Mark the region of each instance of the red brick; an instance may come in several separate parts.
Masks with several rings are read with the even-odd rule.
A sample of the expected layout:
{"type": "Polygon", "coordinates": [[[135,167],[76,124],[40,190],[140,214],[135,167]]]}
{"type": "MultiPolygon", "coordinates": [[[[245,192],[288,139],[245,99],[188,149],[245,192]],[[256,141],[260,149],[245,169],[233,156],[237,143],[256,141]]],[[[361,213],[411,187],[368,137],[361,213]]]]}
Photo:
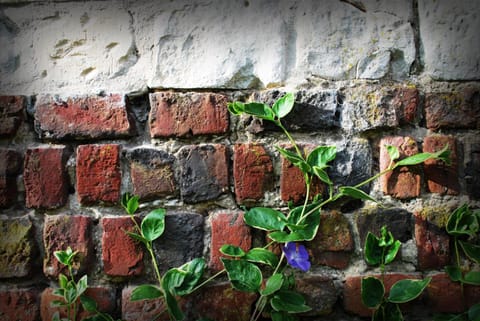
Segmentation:
{"type": "Polygon", "coordinates": [[[415,239],[418,253],[417,255],[419,268],[423,270],[432,269],[441,269],[450,262],[450,248],[449,244],[450,240],[449,235],[433,224],[423,219],[417,214],[415,216],[415,239]]]}
{"type": "Polygon", "coordinates": [[[24,277],[30,275],[32,271],[36,251],[34,239],[34,227],[29,217],[26,214],[25,216],[12,218],[0,218],[0,278],[24,277]]]}
{"type": "Polygon", "coordinates": [[[149,300],[135,301],[130,301],[131,294],[135,287],[130,285],[122,290],[122,320],[127,321],[135,321],[154,320],[165,321],[170,320],[166,311],[166,307],[163,298],[149,300]]]}
{"type": "Polygon", "coordinates": [[[242,292],[232,289],[230,283],[217,283],[203,288],[192,300],[193,302],[194,318],[206,318],[217,321],[248,321],[250,318],[253,304],[257,297],[256,293],[250,293],[242,292]]]}
{"type": "MultiPolygon", "coordinates": [[[[393,171],[381,176],[380,180],[383,192],[396,198],[401,199],[408,199],[417,197],[420,195],[421,183],[421,176],[418,167],[410,166],[404,166],[398,168],[393,171]]],[[[400,152],[400,159],[416,154],[418,151],[417,143],[410,137],[397,137],[385,137],[380,142],[380,171],[386,170],[390,163],[390,158],[385,145],[391,145],[397,147],[400,152]]]]}
{"type": "Polygon", "coordinates": [[[458,179],[458,162],[456,141],[454,137],[437,135],[435,136],[431,136],[425,137],[423,147],[423,152],[436,152],[442,149],[448,144],[450,152],[451,165],[447,165],[443,161],[437,160],[427,160],[424,164],[424,173],[427,184],[428,190],[433,193],[452,195],[458,195],[460,192],[460,187],[458,179]]]}
{"type": "Polygon", "coordinates": [[[77,195],[79,202],[85,205],[89,205],[97,203],[105,203],[109,204],[116,203],[120,197],[121,180],[120,159],[119,151],[121,146],[114,144],[106,144],[104,145],[80,145],[77,149],[77,165],[76,169],[77,195]]]}
{"type": "Polygon", "coordinates": [[[271,158],[265,150],[263,146],[254,144],[236,144],[234,147],[234,157],[233,170],[236,201],[239,203],[246,203],[258,201],[264,197],[264,193],[273,187],[273,166],[271,158]]]}
{"type": "Polygon", "coordinates": [[[159,137],[168,137],[172,136],[181,137],[193,135],[214,134],[220,134],[228,132],[229,121],[227,109],[227,98],[223,95],[212,93],[191,93],[158,92],[150,94],[150,101],[151,109],[149,117],[150,134],[152,138],[159,137]]]}
{"type": "Polygon", "coordinates": [[[229,244],[241,247],[243,250],[248,251],[251,247],[251,232],[249,227],[243,222],[243,212],[233,211],[226,211],[222,212],[211,213],[211,219],[210,217],[211,229],[210,262],[209,263],[210,268],[214,270],[220,270],[224,267],[220,260],[221,254],[219,251],[220,247],[225,244],[229,244]]]}
{"type": "MultiPolygon", "coordinates": [[[[291,201],[296,204],[303,203],[306,196],[306,186],[304,177],[299,168],[295,166],[289,161],[282,157],[282,164],[280,180],[280,189],[281,199],[285,202],[291,201]]],[[[325,191],[325,185],[315,177],[312,181],[311,188],[311,200],[315,194],[323,194],[325,191]]],[[[314,148],[310,145],[309,145],[302,148],[304,153],[305,153],[314,148]]],[[[292,148],[288,148],[286,149],[293,150],[292,148]]]]}
{"type": "Polygon", "coordinates": [[[128,276],[141,274],[143,270],[143,251],[141,245],[126,234],[126,231],[135,232],[135,226],[130,216],[124,216],[122,217],[108,217],[102,218],[101,223],[103,228],[102,241],[102,257],[105,274],[117,276],[128,276]]]}
{"type": "MultiPolygon", "coordinates": [[[[345,282],[343,296],[343,301],[345,310],[347,311],[364,317],[371,316],[374,310],[370,309],[363,305],[361,298],[361,280],[366,277],[373,276],[380,279],[382,275],[366,275],[364,276],[350,276],[346,277],[345,282]]],[[[416,274],[389,273],[385,274],[384,283],[386,295],[387,296],[392,285],[398,281],[404,279],[420,279],[420,275],[416,274]]],[[[403,304],[403,309],[405,306],[403,304]]]]}
{"type": "Polygon", "coordinates": [[[65,146],[59,146],[55,147],[47,147],[31,148],[27,150],[25,154],[24,171],[24,181],[26,197],[26,206],[30,208],[44,208],[49,209],[58,208],[64,205],[68,198],[68,177],[66,171],[66,161],[68,154],[65,146]]]}
{"type": "Polygon", "coordinates": [[[65,100],[49,95],[40,96],[37,100],[35,107],[35,124],[40,136],[44,138],[63,139],[91,139],[116,138],[128,136],[132,134],[133,128],[128,119],[127,108],[123,95],[119,94],[111,94],[103,96],[84,96],[70,97],[65,100]]]}
{"type": "Polygon", "coordinates": [[[396,112],[399,119],[399,124],[414,124],[418,123],[419,117],[418,107],[419,103],[419,93],[417,88],[396,88],[393,92],[393,98],[391,103],[396,112]]]}
{"type": "Polygon", "coordinates": [[[426,93],[425,98],[425,104],[426,124],[427,128],[434,130],[450,128],[480,128],[480,109],[478,105],[478,97],[480,90],[478,87],[467,87],[467,88],[456,90],[449,92],[434,92],[426,93]]]}
{"type": "MultiPolygon", "coordinates": [[[[116,307],[116,297],[114,288],[106,287],[100,287],[96,286],[90,287],[85,291],[85,295],[95,300],[98,310],[104,313],[111,314],[115,313],[116,307]]],[[[46,288],[41,294],[41,299],[40,312],[42,320],[48,321],[52,320],[54,313],[59,312],[60,317],[67,317],[67,308],[52,307],[51,303],[55,300],[62,300],[62,297],[53,294],[54,288],[46,288]]],[[[82,320],[87,317],[92,315],[93,313],[85,311],[78,301],[78,307],[77,320],[82,320]]],[[[72,313],[69,318],[72,319],[73,315],[72,313]]]]}
{"type": "Polygon", "coordinates": [[[143,148],[138,148],[128,152],[127,157],[130,161],[130,172],[133,188],[133,193],[138,196],[143,200],[155,199],[176,194],[177,190],[173,164],[175,159],[172,155],[160,150],[143,148]]]}
{"type": "Polygon", "coordinates": [[[38,321],[40,316],[39,291],[35,289],[9,289],[0,291],[0,320],[5,320],[38,321]]]}
{"type": "Polygon", "coordinates": [[[22,96],[0,96],[0,137],[11,137],[15,135],[22,122],[24,118],[24,111],[26,104],[26,97],[22,96]]]}
{"type": "Polygon", "coordinates": [[[22,160],[20,154],[16,151],[12,149],[0,148],[0,207],[8,207],[14,204],[17,198],[17,176],[19,173],[22,166],[22,160]]]}
{"type": "Polygon", "coordinates": [[[91,229],[92,221],[90,217],[79,215],[54,215],[45,217],[43,236],[43,240],[45,248],[45,255],[43,267],[44,273],[47,276],[56,278],[59,273],[68,274],[68,270],[54,257],[54,251],[61,250],[65,250],[70,246],[74,251],[78,251],[74,264],[74,268],[79,274],[83,274],[88,267],[89,263],[93,257],[93,245],[90,233],[91,229]]]}
{"type": "Polygon", "coordinates": [[[463,312],[465,309],[465,303],[462,297],[460,282],[453,282],[446,273],[438,273],[432,276],[432,280],[426,290],[428,294],[428,305],[435,311],[441,313],[454,313],[463,312]]]}

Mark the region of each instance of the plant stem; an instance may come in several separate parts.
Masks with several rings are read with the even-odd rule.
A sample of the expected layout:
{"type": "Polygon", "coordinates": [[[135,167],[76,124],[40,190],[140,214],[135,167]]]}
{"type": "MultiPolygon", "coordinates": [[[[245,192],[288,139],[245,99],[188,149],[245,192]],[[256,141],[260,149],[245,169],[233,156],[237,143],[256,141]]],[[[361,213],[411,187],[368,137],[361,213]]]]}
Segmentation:
{"type": "Polygon", "coordinates": [[[210,282],[214,279],[216,278],[225,272],[227,271],[224,269],[211,276],[206,280],[192,289],[190,293],[194,292],[203,286],[210,282]]]}
{"type": "Polygon", "coordinates": [[[303,160],[304,158],[303,154],[293,138],[290,134],[282,124],[280,120],[278,120],[274,122],[278,127],[282,129],[282,130],[289,140],[292,145],[293,145],[297,153],[303,160]]]}
{"type": "Polygon", "coordinates": [[[153,242],[147,242],[146,245],[148,251],[151,257],[152,263],[153,264],[157,279],[158,282],[160,287],[162,286],[162,278],[160,273],[159,270],[155,255],[153,250],[152,243],[153,242]]]}
{"type": "MultiPolygon", "coordinates": [[[[460,266],[461,264],[460,259],[460,255],[458,245],[458,238],[456,235],[454,238],[454,245],[456,260],[456,264],[458,269],[461,270],[460,266]]],[[[462,298],[464,298],[464,284],[462,280],[460,280],[460,285],[462,298]]],[[[463,270],[461,273],[463,274],[463,270]]],[[[463,302],[466,300],[462,300],[463,302]]]]}

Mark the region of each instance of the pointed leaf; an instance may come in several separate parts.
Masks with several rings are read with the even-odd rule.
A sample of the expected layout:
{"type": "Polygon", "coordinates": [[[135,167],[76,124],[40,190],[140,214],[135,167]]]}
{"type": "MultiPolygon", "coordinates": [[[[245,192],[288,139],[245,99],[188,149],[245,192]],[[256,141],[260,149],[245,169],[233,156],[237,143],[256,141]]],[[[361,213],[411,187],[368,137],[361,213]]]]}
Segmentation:
{"type": "Polygon", "coordinates": [[[240,247],[228,244],[224,244],[220,249],[220,252],[223,254],[233,257],[241,257],[245,256],[245,252],[240,247]]]}
{"type": "Polygon", "coordinates": [[[317,147],[311,151],[307,157],[307,163],[311,166],[317,166],[323,169],[329,162],[335,159],[336,155],[336,146],[319,146],[317,147]]]}
{"type": "Polygon", "coordinates": [[[142,221],[141,226],[142,236],[147,240],[151,242],[153,241],[162,235],[164,231],[165,225],[164,220],[165,222],[165,209],[157,209],[150,212],[142,221]]]}
{"type": "Polygon", "coordinates": [[[278,273],[274,273],[267,281],[266,284],[265,289],[261,290],[261,295],[266,296],[270,295],[276,292],[281,289],[284,281],[284,277],[283,274],[278,273]]]}
{"type": "Polygon", "coordinates": [[[374,277],[367,277],[362,279],[361,286],[361,295],[363,304],[369,308],[377,308],[381,303],[383,299],[385,293],[385,289],[382,281],[374,277]]]}
{"type": "Polygon", "coordinates": [[[455,282],[461,281],[463,277],[462,272],[460,268],[456,266],[446,266],[445,268],[445,272],[449,275],[450,279],[455,282]]]}
{"type": "Polygon", "coordinates": [[[298,321],[298,319],[296,316],[292,315],[287,312],[272,311],[271,313],[271,317],[272,321],[298,321]]]}
{"type": "Polygon", "coordinates": [[[167,289],[174,295],[184,296],[192,292],[198,283],[202,276],[205,268],[205,259],[201,258],[196,258],[191,261],[183,265],[178,268],[174,268],[167,271],[163,279],[164,281],[163,287],[167,289]]]}
{"type": "Polygon", "coordinates": [[[276,146],[275,148],[279,151],[279,153],[293,165],[297,167],[305,174],[305,173],[309,173],[311,171],[311,167],[310,166],[301,156],[294,152],[276,146]]]}
{"type": "Polygon", "coordinates": [[[232,260],[224,258],[220,258],[227,272],[228,277],[234,288],[241,291],[246,292],[257,292],[260,288],[262,281],[262,275],[261,271],[257,266],[252,263],[242,260],[232,260]]]}
{"type": "Polygon", "coordinates": [[[292,109],[294,105],[294,96],[292,93],[288,93],[276,101],[272,107],[272,109],[274,113],[278,118],[282,118],[286,116],[292,109]]]}
{"type": "Polygon", "coordinates": [[[270,302],[273,309],[277,311],[282,311],[292,313],[299,313],[306,312],[311,310],[311,308],[305,304],[305,301],[302,295],[296,292],[292,291],[287,291],[283,290],[275,293],[270,302]]]}
{"type": "Polygon", "coordinates": [[[68,282],[68,278],[64,274],[60,273],[58,279],[59,277],[59,285],[61,288],[65,288],[68,282]]]}
{"type": "Polygon", "coordinates": [[[227,104],[227,108],[229,111],[231,113],[238,116],[244,113],[244,103],[243,103],[236,101],[235,102],[227,104]]]}
{"type": "Polygon", "coordinates": [[[170,315],[174,317],[175,320],[183,320],[185,317],[184,313],[181,310],[176,299],[172,294],[167,291],[165,294],[165,301],[167,305],[167,309],[170,315]]]}
{"type": "Polygon", "coordinates": [[[468,271],[464,276],[462,282],[467,284],[476,285],[480,285],[480,271],[468,271]]]}
{"type": "Polygon", "coordinates": [[[459,241],[462,248],[466,255],[472,260],[480,264],[480,245],[478,245],[472,244],[461,240],[459,241]]]}
{"type": "Polygon", "coordinates": [[[163,293],[161,289],[153,285],[146,284],[136,287],[132,292],[130,298],[131,301],[137,301],[142,300],[155,299],[163,297],[163,293]]]}
{"type": "Polygon", "coordinates": [[[320,208],[318,208],[318,203],[312,203],[303,208],[303,206],[299,206],[290,211],[288,219],[289,224],[288,227],[292,232],[295,237],[295,241],[304,241],[302,240],[310,241],[316,236],[320,223],[320,208]],[[308,214],[308,216],[304,216],[308,214]]]}
{"type": "Polygon", "coordinates": [[[469,208],[467,204],[463,204],[454,211],[447,222],[446,228],[447,232],[451,235],[457,236],[468,235],[474,237],[478,233],[479,229],[479,222],[477,216],[469,208]]]}
{"type": "Polygon", "coordinates": [[[398,281],[391,287],[388,299],[390,302],[397,303],[403,303],[408,302],[418,297],[423,291],[431,281],[431,276],[422,280],[405,279],[398,281]]]}
{"type": "Polygon", "coordinates": [[[400,156],[400,155],[399,151],[397,147],[392,145],[385,145],[387,151],[391,160],[393,161],[399,158],[400,156]]]}
{"type": "Polygon", "coordinates": [[[404,166],[416,165],[425,162],[426,160],[433,159],[439,159],[443,161],[449,165],[450,161],[449,156],[450,156],[450,152],[448,149],[448,145],[446,145],[443,149],[437,152],[433,153],[423,152],[425,153],[419,153],[408,157],[401,160],[395,164],[395,167],[404,166]]]}
{"type": "Polygon", "coordinates": [[[138,234],[133,232],[125,231],[125,233],[135,240],[139,241],[144,244],[147,244],[148,242],[149,241],[142,236],[138,234]]]}
{"type": "Polygon", "coordinates": [[[247,225],[260,229],[268,231],[277,230],[282,230],[285,226],[287,219],[283,213],[270,208],[260,207],[254,207],[244,214],[244,220],[247,225]]]}
{"type": "Polygon", "coordinates": [[[369,232],[368,232],[365,243],[364,248],[364,257],[366,262],[370,265],[378,265],[382,263],[382,255],[383,251],[382,247],[379,246],[379,239],[373,233],[369,232]]]}
{"type": "Polygon", "coordinates": [[[363,191],[357,188],[348,186],[343,186],[345,187],[340,187],[340,193],[344,195],[349,196],[356,199],[374,201],[372,202],[377,202],[376,200],[369,195],[363,191]]]}
{"type": "Polygon", "coordinates": [[[392,246],[389,246],[386,252],[385,256],[385,260],[384,264],[387,264],[392,262],[395,258],[398,253],[401,246],[401,242],[397,240],[396,240],[392,246]]]}
{"type": "Polygon", "coordinates": [[[57,307],[55,308],[62,307],[68,305],[67,303],[61,300],[52,300],[50,304],[51,307],[57,307]]]}
{"type": "Polygon", "coordinates": [[[389,302],[385,302],[376,310],[375,310],[374,314],[372,317],[372,321],[403,321],[404,319],[401,311],[398,305],[398,304],[393,303],[389,302]]]}
{"type": "Polygon", "coordinates": [[[329,185],[332,185],[333,183],[326,172],[326,171],[319,167],[315,166],[312,167],[313,174],[317,176],[321,181],[329,185]]]}
{"type": "Polygon", "coordinates": [[[250,102],[252,103],[248,103],[244,104],[244,112],[253,116],[263,119],[267,120],[274,121],[274,113],[272,109],[267,105],[262,103],[256,102],[250,102]]]}
{"type": "Polygon", "coordinates": [[[81,295],[80,298],[80,299],[83,309],[89,312],[96,312],[97,310],[97,304],[95,300],[85,295],[81,295]]]}
{"type": "Polygon", "coordinates": [[[277,266],[278,262],[278,257],[272,252],[263,248],[254,248],[247,252],[245,259],[251,262],[258,263],[266,264],[274,268],[277,266]]]}
{"type": "Polygon", "coordinates": [[[473,321],[477,321],[480,320],[480,303],[477,303],[469,308],[468,312],[468,316],[469,320],[473,321]]]}
{"type": "Polygon", "coordinates": [[[268,237],[274,241],[280,243],[285,243],[303,241],[306,239],[301,235],[295,232],[277,231],[268,234],[268,237]]]}
{"type": "Polygon", "coordinates": [[[88,286],[87,279],[87,275],[85,275],[79,279],[79,280],[76,285],[77,297],[78,297],[84,293],[87,290],[88,286]]]}

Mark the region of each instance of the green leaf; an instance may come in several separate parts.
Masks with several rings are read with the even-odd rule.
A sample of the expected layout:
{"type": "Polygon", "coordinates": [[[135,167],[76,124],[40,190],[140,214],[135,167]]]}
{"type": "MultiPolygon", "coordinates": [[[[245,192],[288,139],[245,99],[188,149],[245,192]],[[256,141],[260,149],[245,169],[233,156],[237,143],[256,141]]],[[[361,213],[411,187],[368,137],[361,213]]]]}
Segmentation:
{"type": "Polygon", "coordinates": [[[311,168],[310,166],[301,156],[294,152],[275,146],[275,147],[283,157],[289,161],[293,165],[297,167],[301,170],[303,174],[311,172],[311,168]]]}
{"type": "Polygon", "coordinates": [[[469,308],[468,312],[468,316],[469,320],[473,321],[477,321],[480,320],[480,303],[477,303],[469,308]]]}
{"type": "Polygon", "coordinates": [[[395,167],[404,166],[416,165],[425,162],[426,160],[433,159],[439,159],[450,165],[450,152],[448,149],[448,145],[446,145],[443,149],[437,152],[433,153],[423,152],[425,153],[419,153],[408,157],[401,160],[395,164],[395,167]]]}
{"type": "Polygon", "coordinates": [[[312,167],[313,174],[317,176],[321,181],[329,185],[332,185],[333,183],[326,172],[326,171],[319,167],[315,166],[312,167]]]}
{"type": "Polygon", "coordinates": [[[307,157],[307,163],[311,166],[317,166],[321,168],[325,168],[329,162],[335,159],[336,155],[336,146],[319,146],[312,150],[307,157]]]}
{"type": "Polygon", "coordinates": [[[267,281],[266,284],[265,289],[264,289],[260,291],[261,295],[266,296],[270,295],[276,292],[281,289],[284,281],[284,277],[283,274],[278,273],[274,273],[267,281]]]}
{"type": "Polygon", "coordinates": [[[467,284],[476,285],[480,285],[480,271],[470,271],[465,274],[463,279],[462,282],[467,284]]]}
{"type": "Polygon", "coordinates": [[[252,103],[248,103],[244,104],[244,112],[253,116],[263,119],[267,120],[274,121],[274,113],[272,109],[267,104],[256,102],[250,102],[252,103]]]}
{"type": "Polygon", "coordinates": [[[205,268],[205,260],[202,258],[196,258],[191,261],[177,268],[173,268],[166,272],[163,279],[163,287],[175,295],[183,296],[188,294],[192,292],[198,283],[202,276],[205,268]]]}
{"type": "Polygon", "coordinates": [[[132,301],[137,301],[144,300],[155,299],[163,297],[163,293],[161,289],[153,285],[145,284],[137,287],[132,291],[130,299],[132,301]]]}
{"type": "Polygon", "coordinates": [[[260,269],[255,265],[247,261],[241,260],[232,260],[224,258],[220,258],[227,272],[228,277],[234,288],[241,291],[246,292],[257,292],[260,288],[262,281],[262,274],[260,269]]]}
{"type": "Polygon", "coordinates": [[[268,237],[274,241],[280,243],[294,242],[303,241],[305,240],[303,236],[298,233],[294,232],[279,231],[275,231],[268,234],[268,237]]]}
{"type": "Polygon", "coordinates": [[[449,234],[455,236],[459,236],[466,235],[474,237],[478,233],[479,229],[479,223],[478,218],[469,208],[467,204],[463,204],[454,211],[447,222],[446,229],[449,234]]]}
{"type": "Polygon", "coordinates": [[[146,245],[148,242],[148,240],[142,236],[138,234],[133,232],[125,231],[125,233],[135,240],[139,241],[144,244],[146,245]]]}
{"type": "Polygon", "coordinates": [[[147,240],[151,242],[158,238],[163,234],[165,226],[165,209],[157,209],[152,211],[142,220],[141,227],[142,236],[147,240]]]}
{"type": "Polygon", "coordinates": [[[276,101],[272,107],[272,109],[274,113],[278,118],[282,118],[286,116],[292,109],[294,105],[294,96],[292,93],[288,93],[276,101]]]}
{"type": "Polygon", "coordinates": [[[84,293],[87,289],[88,288],[87,275],[84,275],[84,276],[80,278],[76,285],[77,298],[84,293]]]}
{"type": "Polygon", "coordinates": [[[64,274],[60,273],[58,279],[59,277],[59,285],[61,288],[65,288],[68,282],[68,278],[64,274]]]}
{"type": "Polygon", "coordinates": [[[394,245],[390,246],[389,246],[386,252],[384,260],[384,264],[388,264],[392,262],[395,258],[398,253],[401,246],[401,242],[397,240],[392,244],[394,245]]]}
{"type": "Polygon", "coordinates": [[[66,284],[64,288],[57,288],[53,290],[53,294],[57,296],[59,296],[63,298],[64,297],[65,289],[67,286],[66,284]]]}
{"type": "Polygon", "coordinates": [[[340,193],[344,195],[349,196],[356,199],[374,201],[372,202],[377,202],[376,200],[369,195],[363,191],[357,188],[348,186],[338,188],[340,189],[340,193]]]}
{"type": "Polygon", "coordinates": [[[126,193],[122,195],[121,203],[124,208],[128,214],[133,215],[137,210],[139,206],[139,197],[134,195],[131,195],[130,193],[126,193]]]}
{"type": "Polygon", "coordinates": [[[369,308],[378,308],[382,301],[385,293],[385,289],[382,281],[374,277],[367,277],[362,279],[361,286],[361,295],[363,304],[369,308]]]}
{"type": "Polygon", "coordinates": [[[408,302],[418,297],[423,291],[431,281],[431,276],[422,280],[405,279],[398,281],[391,287],[388,299],[390,302],[397,303],[403,303],[408,302]]]}
{"type": "Polygon", "coordinates": [[[462,248],[466,255],[472,260],[480,264],[480,246],[463,241],[459,240],[461,241],[459,241],[462,248]]]}
{"type": "Polygon", "coordinates": [[[379,246],[379,238],[374,235],[373,233],[369,232],[368,231],[364,247],[364,257],[366,262],[370,265],[378,265],[382,263],[383,248],[379,246]]]}
{"type": "Polygon", "coordinates": [[[245,252],[240,247],[228,244],[224,244],[220,249],[220,252],[223,254],[233,257],[241,257],[245,256],[245,252]]]}
{"type": "Polygon", "coordinates": [[[435,315],[433,321],[467,321],[464,316],[463,314],[442,314],[438,315],[435,315]]]}
{"type": "Polygon", "coordinates": [[[461,281],[463,277],[462,272],[460,268],[456,266],[446,266],[445,268],[445,272],[449,275],[450,279],[455,282],[461,281]]]}
{"type": "Polygon", "coordinates": [[[318,208],[318,203],[312,203],[303,208],[303,206],[299,206],[290,211],[288,219],[288,227],[292,232],[296,239],[296,241],[304,241],[302,240],[311,241],[316,236],[320,223],[320,208],[318,208]],[[308,216],[304,216],[308,213],[308,216]]]}
{"type": "Polygon", "coordinates": [[[95,300],[85,295],[81,295],[80,298],[80,299],[83,309],[89,312],[96,312],[97,310],[97,304],[95,300]]]}
{"type": "Polygon", "coordinates": [[[372,316],[372,321],[403,321],[404,319],[398,304],[393,303],[389,302],[384,302],[374,313],[373,318],[372,316]]]}
{"type": "Polygon", "coordinates": [[[271,313],[271,317],[272,321],[296,321],[298,320],[295,316],[290,314],[287,312],[272,311],[271,313]]]}
{"type": "Polygon", "coordinates": [[[68,266],[71,265],[72,261],[74,257],[77,253],[77,251],[73,252],[72,253],[72,249],[69,247],[64,251],[60,250],[58,251],[54,251],[54,255],[58,261],[64,265],[68,266]]]}
{"type": "Polygon", "coordinates": [[[182,320],[186,317],[185,316],[179,307],[176,298],[172,294],[167,291],[165,294],[165,301],[167,305],[167,309],[170,315],[174,317],[176,321],[177,320],[182,320]]]}
{"type": "Polygon", "coordinates": [[[285,216],[282,212],[270,208],[260,207],[254,207],[244,214],[244,220],[247,225],[254,227],[258,229],[269,231],[276,230],[281,230],[285,227],[287,220],[285,216]]]}
{"type": "Polygon", "coordinates": [[[311,310],[311,308],[305,304],[305,301],[302,295],[296,292],[286,290],[282,290],[275,293],[271,299],[270,303],[273,309],[277,311],[282,311],[290,313],[299,313],[306,312],[311,310]]]}
{"type": "Polygon", "coordinates": [[[69,281],[65,290],[64,297],[65,301],[70,304],[76,301],[78,297],[77,294],[77,289],[75,284],[73,281],[69,281]]]}
{"type": "Polygon", "coordinates": [[[65,301],[59,300],[52,300],[50,304],[50,306],[56,308],[60,307],[64,307],[64,306],[68,305],[65,301]]]}
{"type": "Polygon", "coordinates": [[[278,262],[278,257],[272,252],[263,248],[253,248],[246,253],[245,259],[251,262],[258,263],[266,264],[274,268],[277,266],[278,262]]]}
{"type": "Polygon", "coordinates": [[[391,160],[393,161],[399,158],[400,156],[400,154],[398,148],[395,146],[389,145],[385,145],[387,151],[391,160]]]}
{"type": "Polygon", "coordinates": [[[227,104],[227,108],[229,111],[231,113],[238,116],[244,113],[244,103],[243,103],[236,101],[235,102],[227,104]]]}

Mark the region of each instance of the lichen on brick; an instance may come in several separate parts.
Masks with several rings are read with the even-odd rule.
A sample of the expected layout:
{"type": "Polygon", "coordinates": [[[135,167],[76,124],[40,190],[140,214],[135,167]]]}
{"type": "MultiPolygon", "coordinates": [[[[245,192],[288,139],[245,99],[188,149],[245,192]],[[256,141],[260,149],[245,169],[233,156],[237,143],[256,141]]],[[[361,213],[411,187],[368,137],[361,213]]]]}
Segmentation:
{"type": "Polygon", "coordinates": [[[32,223],[28,217],[24,216],[19,218],[0,219],[0,277],[8,278],[9,277],[23,277],[28,275],[31,271],[32,257],[34,254],[34,245],[31,233],[32,233],[33,227],[32,223]]]}

